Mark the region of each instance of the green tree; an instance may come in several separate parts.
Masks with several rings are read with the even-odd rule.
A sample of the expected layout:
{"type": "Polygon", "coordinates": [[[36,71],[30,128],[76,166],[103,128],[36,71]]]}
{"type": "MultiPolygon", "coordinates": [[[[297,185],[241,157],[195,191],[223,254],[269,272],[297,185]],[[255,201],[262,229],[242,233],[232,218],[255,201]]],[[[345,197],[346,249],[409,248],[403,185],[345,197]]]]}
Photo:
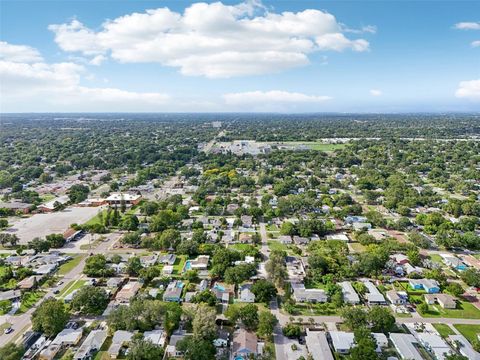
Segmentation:
{"type": "Polygon", "coordinates": [[[267,280],[260,279],[252,285],[251,291],[254,293],[256,302],[269,303],[277,294],[277,290],[274,284],[271,282],[267,280]]]}
{"type": "Polygon", "coordinates": [[[139,257],[135,256],[129,259],[127,269],[127,273],[131,276],[138,276],[143,268],[139,257]]]}
{"type": "Polygon", "coordinates": [[[259,319],[257,333],[260,336],[266,338],[270,337],[273,333],[274,328],[275,326],[278,322],[277,318],[269,311],[261,311],[259,315],[259,319]]]}
{"type": "Polygon", "coordinates": [[[11,342],[6,345],[2,347],[0,347],[0,359],[5,360],[21,360],[25,351],[23,347],[21,345],[17,345],[12,342],[11,342]]]}
{"type": "Polygon", "coordinates": [[[83,272],[90,277],[106,277],[114,275],[114,270],[107,267],[107,262],[105,256],[102,254],[95,254],[86,259],[86,260],[83,272]]]}
{"type": "Polygon", "coordinates": [[[150,341],[142,339],[135,339],[130,343],[129,347],[129,351],[126,357],[127,360],[147,360],[162,359],[164,355],[164,349],[160,346],[154,344],[150,341]]]}
{"type": "Polygon", "coordinates": [[[180,351],[184,353],[184,360],[210,360],[214,358],[216,351],[214,346],[211,341],[205,340],[197,340],[192,336],[188,336],[178,342],[176,348],[180,351]]]}
{"type": "Polygon", "coordinates": [[[105,309],[108,304],[109,300],[109,296],[103,288],[91,286],[84,286],[77,291],[73,297],[71,304],[71,308],[85,315],[98,315],[102,313],[105,309]]]}
{"type": "Polygon", "coordinates": [[[296,324],[292,323],[288,323],[282,328],[282,332],[284,336],[291,338],[300,337],[302,334],[302,330],[300,326],[296,324]]]}
{"type": "Polygon", "coordinates": [[[194,339],[199,340],[206,340],[213,341],[215,337],[216,333],[216,311],[214,307],[211,307],[205,304],[201,304],[196,307],[195,315],[192,322],[193,334],[194,339]]]}
{"type": "Polygon", "coordinates": [[[345,324],[351,329],[355,329],[359,327],[366,326],[368,321],[367,312],[361,308],[355,307],[344,307],[341,312],[341,316],[345,324]]]}
{"type": "Polygon", "coordinates": [[[370,330],[362,326],[355,329],[354,332],[355,346],[351,349],[350,354],[348,357],[349,360],[375,360],[380,358],[376,352],[377,345],[376,341],[373,337],[370,330]]]}
{"type": "Polygon", "coordinates": [[[368,315],[368,320],[370,324],[371,330],[373,332],[390,332],[394,328],[395,324],[395,317],[391,313],[390,309],[385,307],[375,306],[369,310],[368,315]]]}
{"type": "Polygon", "coordinates": [[[64,327],[68,321],[69,316],[62,301],[57,300],[53,298],[48,298],[39,305],[38,307],[33,313],[31,318],[32,322],[32,326],[35,331],[43,332],[48,337],[56,336],[64,327]]]}

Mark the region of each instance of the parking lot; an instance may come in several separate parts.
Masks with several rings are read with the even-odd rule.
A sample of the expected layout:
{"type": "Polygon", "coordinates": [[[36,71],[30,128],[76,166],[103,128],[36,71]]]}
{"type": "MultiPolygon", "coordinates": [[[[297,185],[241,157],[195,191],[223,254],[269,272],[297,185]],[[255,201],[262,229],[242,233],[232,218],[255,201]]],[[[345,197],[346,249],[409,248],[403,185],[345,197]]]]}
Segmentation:
{"type": "Polygon", "coordinates": [[[103,208],[97,207],[69,207],[62,211],[43,214],[36,214],[26,218],[9,220],[12,226],[5,231],[17,235],[20,240],[20,244],[25,244],[37,237],[43,238],[47,235],[54,233],[63,233],[68,229],[71,224],[76,223],[80,224],[84,223],[97,214],[103,208]]]}

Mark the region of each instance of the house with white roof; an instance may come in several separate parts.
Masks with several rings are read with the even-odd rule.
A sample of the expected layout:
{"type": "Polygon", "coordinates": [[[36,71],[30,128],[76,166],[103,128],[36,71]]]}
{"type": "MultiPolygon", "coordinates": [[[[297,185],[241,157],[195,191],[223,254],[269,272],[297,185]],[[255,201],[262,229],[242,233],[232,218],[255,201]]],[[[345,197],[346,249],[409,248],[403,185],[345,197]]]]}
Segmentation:
{"type": "Polygon", "coordinates": [[[305,340],[308,351],[311,356],[312,356],[313,360],[334,360],[334,358],[327,339],[326,332],[322,331],[312,331],[307,328],[305,340]]]}
{"type": "Polygon", "coordinates": [[[293,292],[293,297],[296,302],[310,302],[314,303],[319,302],[328,302],[328,297],[326,293],[323,289],[306,289],[304,283],[291,283],[291,287],[293,292]]]}
{"type": "Polygon", "coordinates": [[[385,304],[387,303],[384,296],[383,295],[372,282],[365,280],[367,281],[363,281],[364,284],[368,291],[366,295],[367,300],[369,305],[381,304],[385,304]]]}
{"type": "Polygon", "coordinates": [[[480,353],[474,350],[472,346],[468,341],[463,335],[450,335],[449,338],[450,341],[453,345],[460,353],[462,355],[466,357],[470,360],[480,360],[480,353]]]}
{"type": "Polygon", "coordinates": [[[417,339],[411,334],[397,333],[390,333],[390,340],[394,346],[397,352],[403,360],[424,360],[417,348],[414,344],[418,343],[417,339]]]}
{"type": "Polygon", "coordinates": [[[77,351],[74,355],[73,360],[89,360],[95,352],[99,350],[105,341],[107,337],[107,330],[92,330],[77,351]]]}
{"type": "Polygon", "coordinates": [[[434,355],[437,360],[442,360],[446,358],[444,357],[453,351],[450,347],[439,335],[425,332],[423,333],[417,333],[417,337],[422,345],[429,351],[434,355]]]}
{"type": "Polygon", "coordinates": [[[348,281],[344,281],[337,284],[342,288],[343,298],[344,302],[348,304],[358,304],[360,303],[360,299],[357,293],[350,282],[348,281]]]}

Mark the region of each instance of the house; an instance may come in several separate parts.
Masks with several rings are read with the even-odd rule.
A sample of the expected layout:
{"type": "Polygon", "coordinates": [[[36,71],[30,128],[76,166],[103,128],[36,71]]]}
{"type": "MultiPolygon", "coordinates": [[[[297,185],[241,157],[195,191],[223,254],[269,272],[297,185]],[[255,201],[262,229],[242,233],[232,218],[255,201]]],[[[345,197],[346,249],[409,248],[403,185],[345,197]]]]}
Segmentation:
{"type": "Polygon", "coordinates": [[[239,301],[241,302],[254,303],[255,301],[255,295],[251,290],[251,284],[243,284],[245,285],[241,285],[239,291],[239,301]]]}
{"type": "Polygon", "coordinates": [[[391,258],[395,263],[400,265],[404,265],[410,262],[407,256],[403,254],[399,253],[398,253],[390,256],[390,260],[391,258]]]}
{"type": "Polygon", "coordinates": [[[116,330],[112,338],[112,342],[107,352],[111,359],[116,359],[120,353],[121,348],[125,345],[130,342],[134,334],[132,332],[121,330],[116,330]]]}
{"type": "Polygon", "coordinates": [[[251,234],[244,233],[240,233],[239,236],[238,241],[241,243],[251,243],[253,240],[253,238],[251,234]]]}
{"type": "Polygon", "coordinates": [[[215,295],[217,300],[218,301],[223,304],[228,304],[229,302],[231,290],[224,284],[218,283],[218,282],[213,285],[211,292],[212,291],[215,295]]]}
{"type": "Polygon", "coordinates": [[[70,201],[69,196],[65,195],[56,198],[50,201],[40,205],[37,208],[38,211],[43,212],[52,212],[56,210],[60,207],[67,204],[70,201]]]}
{"type": "Polygon", "coordinates": [[[350,350],[354,345],[354,335],[355,334],[341,331],[330,331],[329,334],[335,351],[341,354],[347,354],[351,351],[350,350]]]}
{"type": "Polygon", "coordinates": [[[143,267],[149,267],[155,265],[158,259],[158,255],[154,254],[151,255],[143,256],[140,257],[140,261],[143,267]]]}
{"type": "Polygon", "coordinates": [[[174,267],[171,265],[165,265],[162,269],[162,274],[165,275],[171,275],[173,272],[174,271],[174,267]]]}
{"type": "Polygon", "coordinates": [[[423,360],[423,358],[414,344],[418,343],[417,339],[411,334],[395,333],[390,333],[390,340],[394,346],[397,352],[403,360],[423,360]]]}
{"type": "Polygon", "coordinates": [[[109,288],[117,290],[123,283],[124,282],[124,278],[118,277],[112,277],[107,280],[106,285],[109,288]]]}
{"type": "Polygon", "coordinates": [[[427,304],[431,305],[437,303],[443,308],[446,309],[455,309],[457,304],[456,305],[456,301],[455,297],[448,294],[425,294],[424,297],[427,304]]]}
{"type": "Polygon", "coordinates": [[[413,266],[409,263],[405,263],[407,264],[404,264],[403,268],[408,275],[413,274],[411,273],[422,274],[424,269],[420,267],[416,266],[413,266]]]}
{"type": "Polygon", "coordinates": [[[232,350],[231,359],[240,360],[246,360],[257,355],[257,350],[258,342],[257,337],[255,333],[244,329],[240,329],[234,333],[232,344],[232,350]]]}
{"type": "Polygon", "coordinates": [[[451,353],[452,351],[450,347],[439,335],[431,333],[423,332],[425,333],[417,333],[417,337],[422,345],[430,352],[434,355],[437,360],[443,360],[447,354],[451,353]]]}
{"type": "Polygon", "coordinates": [[[287,245],[288,244],[292,244],[293,242],[292,238],[290,237],[292,236],[286,235],[282,235],[278,237],[278,241],[282,243],[283,244],[287,245]]]}
{"type": "Polygon", "coordinates": [[[16,212],[17,213],[19,212],[24,214],[28,214],[33,205],[31,204],[20,202],[4,202],[0,203],[0,209],[5,209],[16,212]]]}
{"type": "Polygon", "coordinates": [[[307,328],[306,331],[306,335],[305,340],[308,351],[314,360],[334,360],[326,335],[325,331],[312,331],[307,328]]]}
{"type": "Polygon", "coordinates": [[[165,331],[161,329],[157,329],[155,330],[149,331],[145,331],[143,335],[145,341],[150,341],[152,344],[164,347],[165,343],[166,343],[167,335],[165,331]]]}
{"type": "Polygon", "coordinates": [[[199,285],[198,283],[198,291],[203,291],[208,289],[209,283],[208,285],[208,280],[204,279],[202,281],[201,280],[199,285]]]}
{"type": "Polygon", "coordinates": [[[328,302],[328,297],[326,293],[323,289],[306,289],[304,283],[291,283],[291,287],[293,292],[293,298],[298,302],[309,302],[313,303],[322,302],[328,302]]]}
{"type": "Polygon", "coordinates": [[[293,238],[293,242],[297,245],[304,245],[302,246],[308,245],[309,241],[309,239],[305,237],[295,236],[293,238]]]}
{"type": "Polygon", "coordinates": [[[358,231],[366,230],[370,230],[372,227],[371,223],[363,222],[356,222],[352,224],[352,226],[353,230],[358,231]]]}
{"type": "Polygon", "coordinates": [[[61,349],[61,345],[57,344],[54,344],[53,342],[46,347],[42,349],[39,355],[38,359],[41,360],[53,360],[57,354],[58,354],[61,349]]]}
{"type": "Polygon", "coordinates": [[[461,260],[455,256],[448,254],[440,254],[445,264],[455,270],[461,271],[466,270],[468,266],[461,260]]]}
{"type": "Polygon", "coordinates": [[[126,204],[127,206],[136,205],[141,201],[142,196],[137,194],[123,193],[113,193],[108,197],[107,196],[106,201],[110,206],[126,204]]]}
{"type": "Polygon", "coordinates": [[[436,280],[428,279],[411,279],[410,278],[409,283],[412,289],[417,290],[423,290],[427,292],[428,293],[438,293],[440,292],[440,288],[438,283],[436,280]]]}
{"type": "Polygon", "coordinates": [[[209,256],[207,255],[200,255],[195,259],[191,260],[187,260],[184,266],[184,267],[183,271],[194,270],[205,270],[208,268],[209,256]]]}
{"type": "Polygon", "coordinates": [[[219,329],[217,332],[217,336],[216,337],[213,341],[214,346],[217,347],[222,348],[226,348],[228,345],[229,335],[228,331],[227,331],[223,329],[219,329]]]}
{"type": "Polygon", "coordinates": [[[373,305],[375,304],[379,305],[383,305],[387,303],[383,295],[376,287],[372,282],[368,281],[363,281],[364,284],[368,291],[366,295],[367,300],[369,305],[373,305]]]}
{"type": "Polygon", "coordinates": [[[350,304],[358,304],[360,303],[360,299],[358,295],[352,285],[350,281],[343,281],[345,282],[341,282],[337,285],[341,286],[343,295],[343,299],[345,303],[350,304]]]}
{"type": "Polygon", "coordinates": [[[405,305],[407,302],[407,298],[395,290],[393,289],[388,291],[387,290],[386,295],[387,299],[394,305],[405,305]]]}
{"type": "Polygon", "coordinates": [[[184,330],[178,330],[174,331],[170,338],[169,344],[167,346],[165,350],[165,358],[171,358],[169,357],[177,358],[183,356],[183,354],[181,351],[177,350],[176,345],[179,341],[184,339],[187,335],[186,331],[184,330]]]}
{"type": "Polygon", "coordinates": [[[234,214],[237,209],[239,209],[239,205],[237,204],[228,204],[226,208],[227,213],[232,214],[234,214]]]}
{"type": "MultiPolygon", "coordinates": [[[[341,331],[332,331],[329,332],[332,343],[335,351],[341,354],[345,354],[349,353],[351,349],[355,344],[354,333],[345,332],[341,331]]],[[[380,353],[382,348],[388,347],[388,340],[384,333],[372,333],[372,336],[376,339],[377,347],[376,352],[380,353]]]]}
{"type": "Polygon", "coordinates": [[[179,302],[181,301],[181,297],[184,284],[180,281],[176,280],[169,283],[163,295],[163,299],[164,301],[175,302],[179,302]]]}
{"type": "Polygon", "coordinates": [[[70,328],[65,328],[67,329],[63,329],[60,333],[59,332],[52,342],[52,344],[57,344],[61,346],[75,346],[79,343],[81,339],[83,334],[83,330],[80,328],[76,329],[70,328]]]}
{"type": "Polygon", "coordinates": [[[340,241],[349,242],[350,239],[349,238],[345,233],[339,233],[335,234],[327,235],[326,238],[327,240],[331,240],[340,241]]]}
{"type": "Polygon", "coordinates": [[[8,290],[6,291],[0,292],[0,301],[9,301],[13,300],[18,299],[21,297],[21,291],[17,290],[8,290]]]}
{"type": "Polygon", "coordinates": [[[252,216],[246,215],[242,215],[241,218],[242,226],[248,228],[249,228],[253,226],[253,220],[252,216]]]}
{"type": "Polygon", "coordinates": [[[128,303],[132,297],[133,298],[136,295],[141,288],[142,284],[136,281],[130,281],[122,287],[122,288],[116,295],[115,300],[120,303],[128,303]]]}
{"type": "Polygon", "coordinates": [[[57,264],[46,264],[37,267],[33,269],[34,273],[38,275],[48,275],[54,272],[57,267],[57,264]]]}
{"type": "Polygon", "coordinates": [[[158,260],[158,261],[160,264],[169,265],[174,265],[176,260],[176,255],[174,254],[168,254],[164,255],[161,255],[158,260]]]}
{"type": "Polygon", "coordinates": [[[449,338],[450,341],[459,352],[468,359],[471,360],[480,360],[480,353],[474,350],[472,346],[464,336],[460,335],[450,335],[449,338]]]}
{"type": "Polygon", "coordinates": [[[105,341],[107,337],[107,330],[94,330],[89,333],[87,337],[79,348],[74,355],[73,360],[90,360],[95,352],[99,350],[105,341]]]}
{"type": "Polygon", "coordinates": [[[31,276],[29,277],[24,279],[17,283],[17,287],[22,290],[29,290],[37,286],[40,280],[41,281],[43,277],[44,276],[31,276]]]}

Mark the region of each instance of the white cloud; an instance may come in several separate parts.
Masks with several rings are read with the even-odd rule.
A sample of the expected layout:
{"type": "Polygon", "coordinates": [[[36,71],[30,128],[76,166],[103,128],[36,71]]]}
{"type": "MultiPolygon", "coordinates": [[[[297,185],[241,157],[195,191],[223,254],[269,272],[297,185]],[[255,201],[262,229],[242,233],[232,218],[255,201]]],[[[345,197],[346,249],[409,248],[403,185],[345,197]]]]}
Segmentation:
{"type": "Polygon", "coordinates": [[[223,97],[227,105],[260,105],[268,103],[280,103],[284,104],[307,103],[319,103],[327,101],[332,98],[329,96],[320,96],[308,95],[301,93],[276,90],[263,92],[261,91],[256,91],[224,94],[223,97]]]}
{"type": "Polygon", "coordinates": [[[22,45],[14,45],[0,40],[0,60],[16,62],[24,62],[29,63],[42,61],[42,58],[39,52],[35,49],[31,47],[22,45]]]}
{"type": "MultiPolygon", "coordinates": [[[[44,62],[36,62],[10,61],[14,59],[32,60],[36,57],[10,57],[11,60],[0,60],[0,81],[2,85],[0,89],[1,109],[21,109],[25,111],[37,111],[28,107],[34,104],[42,109],[53,109],[57,112],[57,105],[61,110],[76,111],[135,111],[142,110],[146,107],[151,110],[162,110],[164,104],[168,102],[170,98],[167,94],[157,93],[134,92],[111,88],[86,87],[81,84],[82,77],[86,72],[84,66],[70,62],[48,64],[44,62]]],[[[39,55],[35,49],[33,53],[39,55]]]]}
{"type": "Polygon", "coordinates": [[[372,89],[369,91],[372,96],[380,96],[384,93],[380,90],[376,89],[372,89]]]}
{"type": "Polygon", "coordinates": [[[480,79],[477,80],[463,81],[459,83],[458,89],[456,91],[455,95],[459,98],[465,98],[470,100],[479,101],[480,99],[480,79]]]}
{"type": "Polygon", "coordinates": [[[471,44],[472,47],[480,47],[480,40],[476,40],[478,41],[473,41],[471,44]]]}
{"type": "Polygon", "coordinates": [[[480,30],[480,22],[461,22],[454,25],[455,30],[456,29],[463,30],[480,30]]]}
{"type": "MultiPolygon", "coordinates": [[[[143,13],[132,13],[105,22],[99,31],[90,30],[77,20],[58,25],[50,25],[49,29],[55,33],[55,41],[64,51],[81,53],[85,56],[109,56],[119,62],[130,63],[156,62],[163,65],[179,68],[181,73],[185,75],[218,78],[269,73],[308,64],[310,54],[317,51],[343,51],[349,49],[355,51],[367,51],[370,43],[363,39],[349,39],[344,35],[345,29],[331,14],[318,10],[309,9],[295,13],[291,12],[276,13],[267,11],[259,2],[245,2],[232,6],[217,3],[195,3],[186,8],[183,13],[178,13],[165,8],[147,10],[143,13]]],[[[373,32],[373,27],[367,27],[364,32],[373,32]]]]}

